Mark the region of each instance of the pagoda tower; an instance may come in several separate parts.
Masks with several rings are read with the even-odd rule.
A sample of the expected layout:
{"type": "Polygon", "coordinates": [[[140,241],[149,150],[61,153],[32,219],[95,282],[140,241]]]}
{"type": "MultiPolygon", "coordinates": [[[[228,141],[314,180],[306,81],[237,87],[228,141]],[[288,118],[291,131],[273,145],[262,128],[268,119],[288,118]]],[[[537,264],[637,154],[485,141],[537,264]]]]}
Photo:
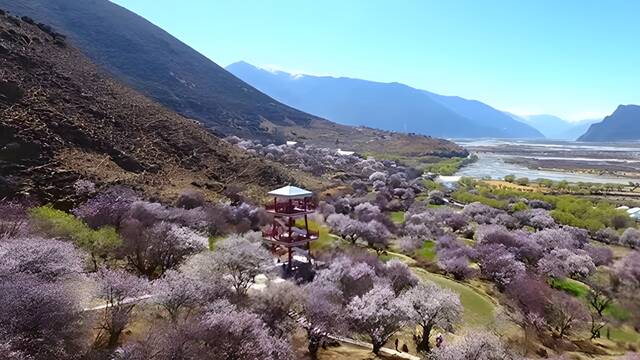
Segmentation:
{"type": "Polygon", "coordinates": [[[273,201],[269,203],[265,206],[267,212],[273,215],[273,222],[263,233],[263,239],[272,245],[272,249],[284,248],[288,254],[287,271],[293,270],[293,252],[294,248],[302,249],[307,255],[307,259],[311,259],[310,248],[310,242],[318,239],[319,235],[318,232],[310,231],[308,223],[308,215],[313,213],[315,210],[312,199],[313,193],[307,190],[294,186],[289,185],[269,192],[268,195],[273,196],[273,201]],[[298,219],[303,219],[304,223],[297,222],[298,219]]]}

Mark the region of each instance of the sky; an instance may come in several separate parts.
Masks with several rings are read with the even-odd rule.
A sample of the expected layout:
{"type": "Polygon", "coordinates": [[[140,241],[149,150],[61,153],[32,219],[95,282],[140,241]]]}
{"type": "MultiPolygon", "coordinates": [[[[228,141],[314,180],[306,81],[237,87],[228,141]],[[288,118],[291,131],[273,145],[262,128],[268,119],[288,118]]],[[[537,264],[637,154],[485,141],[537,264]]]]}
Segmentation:
{"type": "Polygon", "coordinates": [[[496,108],[518,114],[553,114],[572,121],[591,118],[600,118],[613,112],[619,104],[640,104],[640,0],[388,0],[187,0],[111,0],[146,18],[222,66],[242,60],[261,67],[268,67],[301,74],[341,76],[384,82],[397,82],[446,95],[455,95],[483,101],[496,108]]]}

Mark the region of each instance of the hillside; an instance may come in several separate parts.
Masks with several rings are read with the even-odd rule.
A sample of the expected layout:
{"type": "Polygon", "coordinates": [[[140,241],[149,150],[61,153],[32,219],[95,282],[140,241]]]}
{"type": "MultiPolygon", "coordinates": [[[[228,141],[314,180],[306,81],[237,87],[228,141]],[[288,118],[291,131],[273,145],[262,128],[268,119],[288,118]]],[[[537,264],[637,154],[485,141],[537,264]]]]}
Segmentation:
{"type": "Polygon", "coordinates": [[[459,138],[466,137],[537,138],[544,137],[539,132],[527,125],[513,119],[485,104],[456,97],[444,96],[412,88],[406,85],[397,83],[384,83],[348,78],[322,77],[306,75],[294,75],[284,72],[274,72],[258,68],[245,62],[238,62],[228,66],[227,70],[265,93],[286,104],[340,123],[350,125],[362,125],[394,131],[411,132],[441,137],[459,138]]]}
{"type": "Polygon", "coordinates": [[[494,108],[477,100],[470,100],[455,96],[445,96],[425,91],[431,98],[439,102],[458,114],[475,122],[486,126],[490,126],[498,131],[496,137],[517,138],[532,138],[536,139],[545,137],[543,134],[533,127],[525,123],[513,118],[494,108]]]}
{"type": "Polygon", "coordinates": [[[223,142],[197,123],[176,114],[110,78],[65,41],[64,37],[43,25],[0,14],[0,60],[1,64],[0,99],[0,198],[17,193],[28,193],[38,196],[41,200],[65,203],[74,192],[72,185],[77,179],[87,178],[98,183],[127,184],[154,196],[170,198],[186,187],[197,186],[219,194],[229,182],[246,185],[250,191],[263,186],[270,187],[291,181],[291,177],[280,167],[245,153],[223,142]]]}
{"type": "Polygon", "coordinates": [[[612,114],[606,117],[599,123],[592,124],[586,132],[578,138],[578,141],[621,141],[640,140],[640,106],[636,105],[620,105],[612,114]]]}
{"type": "MultiPolygon", "coordinates": [[[[121,81],[178,113],[197,120],[220,135],[235,135],[246,138],[282,142],[286,140],[297,140],[333,147],[337,139],[345,147],[351,148],[384,138],[383,145],[397,148],[395,141],[406,142],[407,138],[400,135],[341,126],[282,104],[240,80],[207,58],[158,27],[141,17],[106,0],[20,0],[0,0],[0,7],[19,15],[26,15],[53,26],[56,30],[68,36],[71,43],[121,81]]],[[[464,153],[463,149],[451,143],[427,138],[412,138],[412,143],[422,153],[464,153]]],[[[370,151],[368,147],[356,150],[370,151]]]]}

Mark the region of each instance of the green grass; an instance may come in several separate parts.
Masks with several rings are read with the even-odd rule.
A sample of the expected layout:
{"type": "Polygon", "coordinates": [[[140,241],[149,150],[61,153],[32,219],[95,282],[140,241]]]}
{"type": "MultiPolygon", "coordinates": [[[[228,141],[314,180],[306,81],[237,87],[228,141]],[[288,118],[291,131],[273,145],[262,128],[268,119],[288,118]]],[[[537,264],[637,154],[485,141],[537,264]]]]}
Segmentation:
{"type": "Polygon", "coordinates": [[[389,213],[389,217],[393,223],[397,224],[398,225],[403,224],[405,221],[405,212],[403,211],[395,211],[389,213]]]}
{"type": "Polygon", "coordinates": [[[421,279],[431,281],[444,288],[448,288],[458,294],[464,309],[463,320],[463,325],[467,327],[485,327],[491,325],[495,319],[495,305],[487,296],[483,295],[476,291],[471,286],[457,282],[443,276],[431,273],[419,268],[413,268],[421,279]]]}
{"type": "MultiPolygon", "coordinates": [[[[619,327],[617,328],[610,328],[610,334],[611,340],[615,341],[619,341],[631,343],[636,343],[640,342],[640,334],[639,334],[633,330],[626,327],[619,327]]],[[[606,336],[606,330],[602,331],[602,336],[606,336]]]]}
{"type": "MultiPolygon", "coordinates": [[[[581,282],[571,279],[566,278],[564,279],[555,279],[550,282],[550,286],[554,288],[565,292],[581,299],[587,303],[587,296],[589,292],[589,286],[581,282]]],[[[613,318],[620,321],[625,321],[630,318],[630,314],[628,310],[621,307],[613,301],[605,310],[604,313],[613,318]]]]}
{"type": "Polygon", "coordinates": [[[422,247],[416,251],[416,255],[420,260],[424,260],[432,262],[436,260],[436,249],[435,242],[430,240],[428,240],[424,242],[422,247]]]}
{"type": "Polygon", "coordinates": [[[555,279],[551,280],[550,285],[553,288],[564,291],[574,296],[582,298],[586,298],[586,297],[589,292],[589,287],[581,282],[572,279],[566,278],[561,279],[555,279]]]}
{"type": "Polygon", "coordinates": [[[627,309],[623,308],[614,302],[615,303],[611,303],[604,311],[604,314],[613,318],[619,321],[625,321],[629,319],[631,315],[629,311],[627,309]]]}
{"type": "Polygon", "coordinates": [[[436,163],[425,166],[425,171],[440,175],[447,176],[454,175],[461,167],[465,165],[473,162],[478,159],[473,157],[465,158],[456,157],[442,160],[436,163]]]}

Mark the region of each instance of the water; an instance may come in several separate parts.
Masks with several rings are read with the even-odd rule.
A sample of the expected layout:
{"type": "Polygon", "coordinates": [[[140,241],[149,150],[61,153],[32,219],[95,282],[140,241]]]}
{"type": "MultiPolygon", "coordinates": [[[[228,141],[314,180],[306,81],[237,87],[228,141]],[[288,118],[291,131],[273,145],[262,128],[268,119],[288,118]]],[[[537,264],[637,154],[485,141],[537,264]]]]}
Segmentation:
{"type": "MultiPolygon", "coordinates": [[[[478,161],[462,168],[456,173],[456,177],[465,176],[477,178],[489,177],[495,179],[501,179],[511,174],[517,177],[526,177],[530,179],[544,178],[556,181],[606,183],[622,183],[626,184],[630,181],[640,181],[640,177],[627,177],[604,174],[577,173],[568,171],[558,171],[535,169],[530,169],[523,165],[505,162],[506,159],[522,159],[533,158],[543,160],[556,160],[567,162],[578,161],[582,164],[588,164],[606,169],[608,165],[615,164],[628,166],[635,169],[637,167],[640,173],[640,143],[622,143],[618,144],[606,143],[586,143],[562,141],[500,140],[482,139],[484,140],[456,140],[457,143],[478,155],[478,161]]],[[[455,178],[443,179],[443,181],[455,180],[455,178]]]]}

